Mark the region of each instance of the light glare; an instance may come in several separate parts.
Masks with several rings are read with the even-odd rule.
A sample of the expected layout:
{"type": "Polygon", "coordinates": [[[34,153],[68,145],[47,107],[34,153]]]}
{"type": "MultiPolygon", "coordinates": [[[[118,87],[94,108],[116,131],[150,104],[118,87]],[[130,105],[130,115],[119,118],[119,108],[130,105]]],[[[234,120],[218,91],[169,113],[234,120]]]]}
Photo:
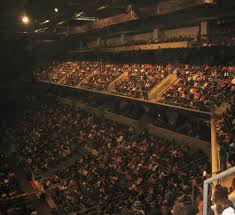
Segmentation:
{"type": "Polygon", "coordinates": [[[22,17],[22,21],[24,24],[28,24],[29,22],[29,17],[25,16],[22,17]]]}

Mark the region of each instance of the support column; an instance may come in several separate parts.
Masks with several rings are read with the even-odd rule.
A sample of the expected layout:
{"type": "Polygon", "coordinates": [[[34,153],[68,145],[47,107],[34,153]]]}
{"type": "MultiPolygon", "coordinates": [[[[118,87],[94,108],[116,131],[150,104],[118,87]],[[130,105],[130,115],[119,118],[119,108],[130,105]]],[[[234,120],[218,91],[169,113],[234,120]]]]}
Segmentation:
{"type": "Polygon", "coordinates": [[[200,24],[200,35],[201,39],[205,39],[208,40],[209,33],[209,29],[208,22],[206,21],[202,21],[200,24]]]}
{"type": "Polygon", "coordinates": [[[211,160],[212,164],[211,162],[212,168],[212,176],[216,175],[220,170],[219,155],[219,151],[217,141],[216,135],[215,120],[213,117],[211,120],[211,160]]]}
{"type": "Polygon", "coordinates": [[[161,37],[160,39],[161,36],[160,35],[160,28],[155,28],[153,32],[153,41],[160,41],[161,37]]]}
{"type": "Polygon", "coordinates": [[[83,49],[83,41],[81,39],[79,42],[79,48],[80,50],[83,49]]]}
{"type": "Polygon", "coordinates": [[[100,47],[101,43],[101,38],[99,36],[97,39],[96,46],[99,47],[100,47]]]}
{"type": "Polygon", "coordinates": [[[120,36],[120,44],[123,45],[125,44],[125,36],[126,35],[122,34],[120,36]]]}

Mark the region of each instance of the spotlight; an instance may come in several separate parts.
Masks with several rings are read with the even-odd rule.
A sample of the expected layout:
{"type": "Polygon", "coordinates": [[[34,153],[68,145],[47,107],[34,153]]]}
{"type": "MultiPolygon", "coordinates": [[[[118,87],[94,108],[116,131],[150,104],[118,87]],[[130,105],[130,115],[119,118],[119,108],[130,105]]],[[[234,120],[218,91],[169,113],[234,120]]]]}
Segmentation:
{"type": "Polygon", "coordinates": [[[21,20],[23,24],[29,24],[30,21],[28,16],[23,16],[21,20]]]}
{"type": "Polygon", "coordinates": [[[54,8],[54,10],[57,14],[59,12],[58,8],[54,8]]]}

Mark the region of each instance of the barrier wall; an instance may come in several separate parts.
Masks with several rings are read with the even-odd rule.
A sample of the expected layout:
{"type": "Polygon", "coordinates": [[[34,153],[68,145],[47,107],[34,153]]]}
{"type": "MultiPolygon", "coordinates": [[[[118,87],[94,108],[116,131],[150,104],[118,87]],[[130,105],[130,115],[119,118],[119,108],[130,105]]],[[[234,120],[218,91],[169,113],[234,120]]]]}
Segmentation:
{"type": "Polygon", "coordinates": [[[163,31],[164,37],[164,38],[168,38],[184,36],[194,38],[198,36],[199,32],[199,25],[195,26],[181,28],[178,28],[166,30],[163,31]]]}
{"type": "Polygon", "coordinates": [[[145,41],[152,40],[153,38],[153,32],[150,32],[146,33],[131,35],[127,35],[126,37],[126,41],[145,41]]]}
{"type": "Polygon", "coordinates": [[[167,49],[184,48],[188,48],[192,46],[192,43],[188,41],[183,41],[181,42],[174,42],[160,43],[156,44],[140,45],[134,45],[130,46],[120,47],[107,48],[99,49],[99,51],[106,52],[124,52],[133,51],[150,50],[167,49]]]}
{"type": "Polygon", "coordinates": [[[149,132],[151,133],[167,139],[171,141],[175,141],[176,143],[188,146],[194,150],[202,150],[209,158],[211,157],[211,153],[210,144],[209,142],[204,141],[194,138],[184,135],[168,130],[150,125],[148,127],[149,132]]]}
{"type": "MultiPolygon", "coordinates": [[[[184,135],[180,134],[176,132],[161,128],[154,126],[150,124],[144,124],[146,125],[141,125],[142,130],[143,128],[147,129],[150,133],[157,136],[162,137],[168,140],[173,141],[178,144],[188,146],[194,150],[200,150],[204,152],[208,157],[211,157],[210,143],[205,141],[204,141],[184,135]]],[[[104,112],[99,109],[97,113],[97,109],[92,107],[81,105],[81,103],[74,100],[59,97],[59,101],[63,102],[67,104],[79,107],[96,114],[101,114],[106,118],[119,123],[124,124],[135,127],[138,131],[139,125],[138,121],[121,115],[109,112],[104,111],[104,112]]]]}
{"type": "Polygon", "coordinates": [[[179,106],[172,105],[164,103],[157,102],[153,102],[149,100],[140,99],[117,94],[109,93],[109,92],[93,90],[92,89],[80,88],[78,85],[76,88],[69,86],[53,83],[46,81],[35,81],[37,82],[33,83],[33,87],[37,89],[39,88],[42,90],[50,91],[54,93],[56,92],[59,95],[63,94],[64,95],[79,95],[80,93],[95,94],[98,96],[101,95],[105,98],[109,98],[122,99],[125,101],[132,102],[137,102],[143,104],[145,104],[157,106],[160,108],[164,108],[166,110],[172,110],[192,114],[201,118],[209,118],[211,117],[211,113],[194,109],[187,108],[179,106]]]}

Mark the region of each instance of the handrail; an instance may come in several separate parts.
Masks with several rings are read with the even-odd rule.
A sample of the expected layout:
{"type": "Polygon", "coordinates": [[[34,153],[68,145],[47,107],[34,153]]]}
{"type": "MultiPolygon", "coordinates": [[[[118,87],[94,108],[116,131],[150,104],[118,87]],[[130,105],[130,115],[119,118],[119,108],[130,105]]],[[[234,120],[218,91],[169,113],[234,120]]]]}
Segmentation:
{"type": "Polygon", "coordinates": [[[204,181],[203,190],[203,215],[207,215],[208,207],[208,188],[209,184],[213,182],[214,181],[221,179],[233,173],[235,173],[235,166],[231,168],[224,171],[220,173],[219,174],[207,179],[207,180],[204,181]]]}

